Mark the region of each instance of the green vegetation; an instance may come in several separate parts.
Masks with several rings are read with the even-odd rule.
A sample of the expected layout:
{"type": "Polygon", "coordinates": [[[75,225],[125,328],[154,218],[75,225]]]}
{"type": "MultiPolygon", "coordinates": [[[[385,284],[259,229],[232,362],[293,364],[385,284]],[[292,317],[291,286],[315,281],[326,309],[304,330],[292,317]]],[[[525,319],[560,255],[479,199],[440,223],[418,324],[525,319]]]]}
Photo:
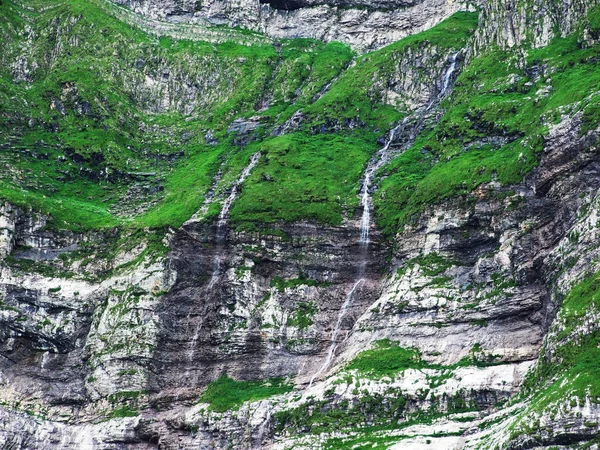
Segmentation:
{"type": "MultiPolygon", "coordinates": [[[[389,388],[384,393],[371,395],[364,393],[351,400],[331,398],[307,403],[296,408],[280,411],[274,414],[276,432],[291,435],[299,432],[315,434],[337,432],[351,432],[354,438],[337,438],[329,439],[325,448],[334,449],[355,448],[352,443],[377,443],[390,442],[390,440],[379,439],[377,435],[380,431],[401,430],[406,427],[418,423],[424,424],[431,423],[437,418],[446,417],[451,414],[479,410],[475,400],[467,401],[462,394],[442,399],[432,399],[431,407],[426,410],[415,410],[408,407],[406,398],[397,389],[389,388]]],[[[402,435],[395,435],[396,440],[400,440],[402,435]]],[[[359,444],[356,448],[365,448],[359,444]]],[[[373,446],[368,448],[382,448],[373,446]]]]}
{"type": "Polygon", "coordinates": [[[294,387],[281,378],[272,378],[267,381],[238,381],[223,375],[218,379],[209,384],[200,397],[198,401],[210,404],[209,408],[214,411],[221,412],[238,409],[244,402],[260,400],[275,395],[283,394],[291,391],[294,387]]]}
{"type": "MultiPolygon", "coordinates": [[[[5,43],[0,56],[0,131],[3,167],[0,171],[0,197],[51,215],[50,227],[80,230],[119,226],[157,228],[180,225],[199,209],[220,168],[224,174],[217,188],[217,199],[235,180],[253,152],[260,150],[264,155],[231,211],[232,224],[249,230],[268,222],[309,220],[338,225],[344,216],[353,214],[358,202],[356,194],[365,164],[377,148],[376,138],[406,114],[368,87],[372,79],[383,85],[399,70],[395,64],[406,51],[423,47],[460,48],[474,31],[476,14],[461,12],[434,28],[357,59],[356,65],[347,69],[354,55],[348,46],[335,42],[326,44],[310,39],[285,40],[275,46],[251,33],[231,30],[231,42],[211,43],[154,36],[113,18],[103,2],[5,0],[0,11],[0,35],[5,43]],[[270,131],[282,125],[298,110],[305,117],[295,133],[274,137],[270,131]],[[259,116],[258,129],[243,135],[228,129],[233,120],[259,116]],[[22,54],[23,68],[16,77],[9,67],[22,54]],[[246,35],[257,39],[251,47],[237,43],[246,35]],[[347,120],[357,124],[362,129],[349,132],[347,120]],[[340,126],[340,133],[328,133],[340,126]]],[[[218,213],[218,201],[209,209],[208,219],[218,213]]]]}
{"type": "Polygon", "coordinates": [[[391,377],[407,369],[432,369],[442,371],[442,377],[447,379],[453,370],[459,367],[470,366],[482,367],[499,364],[498,358],[485,352],[478,343],[474,345],[469,356],[464,358],[456,364],[450,365],[431,364],[423,360],[420,353],[417,349],[400,347],[398,342],[387,339],[383,339],[373,343],[372,348],[361,352],[350,362],[346,365],[345,370],[358,370],[362,376],[374,378],[391,377]]]}
{"type": "Polygon", "coordinates": [[[109,415],[108,414],[108,418],[116,418],[135,417],[139,415],[139,413],[137,409],[127,406],[122,406],[111,411],[109,415]]]}
{"type": "Polygon", "coordinates": [[[462,48],[477,27],[477,13],[459,12],[430,30],[403,39],[380,50],[369,53],[357,59],[355,66],[348,70],[331,87],[330,91],[305,111],[313,121],[313,125],[320,125],[331,121],[338,122],[348,119],[352,119],[373,125],[380,130],[389,130],[405,116],[387,103],[383,92],[373,92],[374,80],[383,80],[391,78],[397,70],[396,66],[405,53],[424,47],[434,47],[443,51],[462,48]]]}
{"type": "MultiPolygon", "coordinates": [[[[339,225],[345,217],[353,215],[359,202],[356,195],[365,165],[377,147],[376,139],[407,115],[402,97],[391,103],[385,96],[383,86],[395,77],[406,52],[430,48],[440,58],[465,46],[477,25],[477,13],[460,12],[431,29],[355,59],[347,45],[304,39],[284,40],[276,46],[260,38],[251,46],[236,43],[244,33],[232,30],[231,42],[214,43],[159,38],[114,19],[97,3],[78,0],[40,2],[5,1],[1,10],[0,35],[7,44],[0,55],[0,130],[3,168],[0,172],[0,197],[51,214],[51,227],[81,229],[121,226],[158,228],[181,225],[199,209],[220,168],[224,175],[216,187],[217,199],[234,182],[252,154],[261,150],[262,156],[231,210],[231,224],[250,231],[268,223],[308,220],[339,225]],[[229,128],[234,119],[252,119],[258,124],[253,131],[240,133],[229,128]],[[300,124],[283,136],[273,132],[300,111],[300,124]],[[24,53],[23,71],[15,78],[9,63],[24,53]],[[164,78],[186,82],[173,82],[166,100],[164,78]]],[[[596,125],[600,116],[600,95],[589,95],[600,82],[596,46],[581,47],[581,30],[565,38],[558,38],[545,48],[529,50],[524,64],[520,53],[492,49],[472,61],[460,74],[453,93],[442,105],[445,112],[439,124],[428,124],[412,146],[382,170],[383,179],[375,202],[377,223],[389,236],[429,204],[452,197],[467,195],[481,184],[495,179],[503,184],[515,183],[535,167],[547,128],[560,117],[559,109],[581,101],[584,133],[596,125]]],[[[597,7],[588,14],[589,30],[595,32],[600,15],[597,7]]],[[[218,214],[218,201],[209,208],[208,219],[218,214]]]]}
{"type": "Polygon", "coordinates": [[[390,389],[387,393],[370,396],[360,396],[354,401],[343,400],[333,406],[330,400],[319,401],[312,404],[303,405],[297,408],[281,411],[274,414],[276,422],[276,432],[292,429],[305,429],[309,428],[312,433],[316,433],[356,426],[369,421],[388,426],[395,423],[404,416],[404,411],[407,399],[390,389]]]}
{"type": "Polygon", "coordinates": [[[199,209],[219,167],[227,172],[220,190],[226,189],[247,162],[248,154],[235,142],[236,134],[225,131],[234,118],[255,114],[255,106],[267,92],[274,97],[270,103],[282,109],[277,114],[272,107],[264,116],[265,127],[273,124],[288,107],[303,98],[305,103],[347,64],[352,56],[348,47],[336,43],[326,44],[311,40],[292,40],[281,45],[282,62],[273,45],[260,44],[249,46],[232,43],[212,44],[153,37],[111,18],[97,4],[75,0],[27,4],[27,10],[16,0],[5,2],[0,14],[10,20],[0,33],[8,45],[0,56],[4,69],[0,69],[0,128],[7,171],[1,174],[0,195],[16,204],[34,208],[52,215],[51,227],[83,229],[123,225],[148,227],[179,226],[199,209]],[[184,78],[201,87],[202,96],[187,91],[183,83],[177,84],[173,98],[191,95],[198,98],[189,103],[162,103],[163,93],[145,85],[145,78],[153,78],[159,83],[165,72],[172,79],[184,78]],[[27,61],[47,61],[51,53],[53,60],[32,70],[25,81],[16,81],[8,71],[9,63],[21,49],[26,49],[27,61]],[[26,40],[21,27],[33,26],[32,41],[26,40]],[[203,137],[210,132],[218,145],[213,145],[203,137]],[[32,9],[43,6],[43,12],[32,9]]]}
{"type": "MultiPolygon", "coordinates": [[[[0,195],[18,205],[31,206],[52,216],[52,227],[85,229],[128,224],[135,226],[179,226],[198,210],[217,170],[222,165],[226,172],[221,189],[227,188],[245,164],[249,154],[240,150],[233,134],[226,131],[233,118],[255,114],[255,106],[266,93],[273,96],[270,109],[262,116],[266,127],[287,119],[300,105],[305,104],[348,64],[353,55],[347,46],[337,43],[325,44],[313,40],[299,39],[282,43],[280,57],[273,46],[265,44],[250,47],[229,42],[216,44],[155,38],[112,19],[95,3],[51,0],[42,13],[25,8],[17,0],[7,2],[0,12],[15,26],[33,25],[34,42],[24,42],[20,29],[8,26],[1,29],[5,41],[13,44],[2,54],[2,61],[9,61],[21,46],[29,50],[31,60],[46,61],[55,47],[66,50],[57,53],[52,64],[43,65],[28,75],[30,82],[14,81],[10,73],[0,70],[0,127],[11,172],[1,174],[0,195]],[[166,69],[172,78],[183,77],[202,86],[203,96],[193,102],[194,110],[189,112],[184,104],[161,105],[161,92],[143,87],[145,76],[160,78],[166,69]],[[124,200],[130,210],[141,206],[142,212],[134,216],[120,213],[124,200]],[[219,145],[207,143],[203,135],[210,131],[219,145]],[[216,81],[211,91],[204,81],[209,78],[216,81]],[[73,35],[80,41],[77,46],[70,45],[73,35]],[[139,91],[132,91],[137,84],[142,86],[139,91]]],[[[327,216],[324,207],[305,215],[318,220],[340,221],[327,216]]],[[[316,153],[314,165],[333,173],[339,172],[339,166],[329,167],[316,153]]],[[[368,149],[360,149],[365,154],[356,162],[355,183],[360,175],[360,166],[368,157],[368,149]]],[[[322,201],[328,201],[344,192],[334,188],[322,201]]],[[[306,195],[323,195],[309,187],[303,190],[306,195]]],[[[185,94],[183,85],[178,87],[177,97],[185,94]]],[[[276,141],[271,147],[274,155],[279,145],[276,141]]],[[[347,191],[346,196],[354,194],[352,185],[347,191]]],[[[305,156],[298,163],[311,160],[305,156]]],[[[325,138],[319,145],[328,146],[325,138]]]]}
{"type": "Polygon", "coordinates": [[[362,133],[346,135],[331,134],[311,135],[304,133],[295,133],[274,138],[248,147],[259,149],[264,156],[246,182],[242,194],[233,207],[230,215],[231,223],[247,227],[274,221],[284,221],[291,222],[308,219],[324,223],[340,224],[344,214],[352,214],[359,202],[356,194],[358,181],[372,152],[376,150],[375,137],[372,133],[366,136],[362,133]]]}
{"type": "Polygon", "coordinates": [[[379,377],[394,374],[409,368],[422,368],[427,366],[421,359],[419,351],[415,349],[408,349],[400,347],[398,343],[387,339],[376,341],[372,349],[361,352],[346,366],[346,369],[355,369],[361,372],[376,375],[379,377]]]}
{"type": "Polygon", "coordinates": [[[312,319],[317,310],[317,309],[312,302],[301,302],[297,304],[297,308],[292,315],[288,318],[287,325],[296,327],[302,330],[307,328],[314,323],[312,319]]]}
{"type": "Polygon", "coordinates": [[[434,277],[444,273],[449,268],[458,264],[458,262],[449,259],[438,253],[433,252],[426,255],[420,255],[409,260],[405,265],[398,269],[398,274],[401,275],[408,270],[413,268],[418,265],[421,271],[425,276],[434,277]]]}
{"type": "Polygon", "coordinates": [[[467,195],[481,184],[494,180],[506,185],[518,182],[536,166],[548,127],[560,119],[562,108],[572,105],[571,109],[562,109],[562,112],[575,112],[576,107],[584,111],[583,132],[596,127],[599,121],[600,95],[588,96],[597,90],[600,80],[600,63],[597,58],[598,44],[584,49],[580,44],[581,30],[565,38],[556,38],[545,48],[528,50],[525,66],[519,52],[509,52],[492,49],[472,61],[460,74],[451,97],[442,104],[445,112],[440,122],[425,129],[416,140],[414,145],[383,169],[384,179],[376,202],[378,223],[390,235],[425,207],[451,197],[467,195]]]}
{"type": "Polygon", "coordinates": [[[309,286],[327,287],[330,284],[325,282],[320,282],[316,280],[308,278],[301,274],[299,278],[291,279],[284,279],[278,276],[273,277],[270,283],[270,287],[274,287],[280,292],[284,292],[287,287],[292,289],[302,285],[309,286]]]}
{"type": "MultiPolygon", "coordinates": [[[[117,418],[134,417],[139,415],[139,412],[135,405],[141,397],[145,396],[149,392],[145,391],[122,391],[108,395],[107,400],[113,405],[113,409],[108,413],[107,418],[117,418]]],[[[95,380],[93,377],[88,378],[88,382],[91,382],[95,380]]]]}

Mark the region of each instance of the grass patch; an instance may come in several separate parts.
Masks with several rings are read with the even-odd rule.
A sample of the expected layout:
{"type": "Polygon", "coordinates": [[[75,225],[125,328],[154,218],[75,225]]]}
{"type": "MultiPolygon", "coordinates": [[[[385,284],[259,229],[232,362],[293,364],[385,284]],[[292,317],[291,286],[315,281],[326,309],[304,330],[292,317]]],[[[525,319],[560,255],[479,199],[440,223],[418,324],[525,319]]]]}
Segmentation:
{"type": "Polygon", "coordinates": [[[278,378],[272,378],[267,381],[238,381],[231,378],[224,374],[223,376],[209,384],[206,389],[199,398],[199,402],[209,403],[209,409],[218,412],[224,412],[230,410],[236,410],[245,402],[250,401],[254,401],[289,392],[293,389],[292,385],[286,383],[284,379],[278,378]]]}
{"type": "Polygon", "coordinates": [[[282,221],[291,222],[308,219],[318,222],[340,225],[345,214],[351,214],[358,205],[356,189],[370,155],[377,148],[373,140],[354,134],[346,136],[329,134],[312,136],[306,133],[295,133],[268,140],[256,145],[264,156],[246,181],[241,195],[232,208],[230,217],[232,224],[246,228],[265,223],[282,221]]]}
{"type": "Polygon", "coordinates": [[[484,367],[501,364],[497,357],[486,353],[480,344],[475,344],[471,350],[469,355],[457,363],[450,365],[431,364],[423,360],[418,349],[400,347],[398,342],[387,339],[375,341],[371,349],[365,350],[357,354],[352,361],[345,366],[345,370],[357,370],[361,375],[373,378],[392,377],[401,372],[408,369],[432,369],[444,372],[441,376],[447,378],[456,368],[469,366],[484,367]]]}
{"type": "Polygon", "coordinates": [[[290,326],[296,327],[301,330],[307,328],[313,324],[313,317],[317,311],[317,309],[312,302],[299,302],[293,314],[288,318],[287,325],[290,326]]]}
{"type": "Polygon", "coordinates": [[[392,375],[404,370],[411,368],[422,368],[427,365],[422,361],[418,350],[400,347],[398,343],[387,339],[376,341],[372,349],[366,350],[358,354],[345,368],[348,370],[356,369],[360,372],[378,376],[392,375]]]}
{"type": "Polygon", "coordinates": [[[271,279],[270,286],[276,288],[280,293],[284,292],[286,288],[294,289],[295,288],[303,285],[308,286],[312,286],[325,287],[330,285],[326,282],[320,282],[314,279],[306,278],[303,274],[299,278],[289,279],[285,279],[281,277],[276,276],[271,279]]]}

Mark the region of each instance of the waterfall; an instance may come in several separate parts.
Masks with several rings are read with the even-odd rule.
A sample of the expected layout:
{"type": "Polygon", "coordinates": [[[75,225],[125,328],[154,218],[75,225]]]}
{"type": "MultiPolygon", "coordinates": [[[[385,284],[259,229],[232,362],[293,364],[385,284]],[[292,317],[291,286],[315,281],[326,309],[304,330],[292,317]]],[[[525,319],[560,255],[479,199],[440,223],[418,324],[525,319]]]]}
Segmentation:
{"type": "Polygon", "coordinates": [[[334,358],[338,345],[337,340],[342,322],[348,310],[352,305],[355,293],[359,286],[364,283],[366,266],[367,262],[371,217],[372,200],[371,199],[371,189],[375,173],[390,160],[391,156],[390,148],[398,132],[406,123],[408,117],[404,121],[391,130],[390,135],[382,149],[377,152],[369,162],[366,169],[360,193],[361,203],[363,209],[361,218],[360,227],[359,243],[361,248],[361,259],[358,268],[357,280],[348,294],[344,303],[339,311],[335,327],[330,338],[330,343],[326,359],[323,364],[311,378],[308,388],[310,388],[317,377],[329,368],[334,358]]]}
{"type": "Polygon", "coordinates": [[[199,209],[186,223],[192,222],[198,220],[207,214],[208,210],[214,199],[216,192],[218,186],[223,175],[222,167],[219,169],[213,180],[212,186],[206,194],[204,201],[199,209]]]}
{"type": "Polygon", "coordinates": [[[442,80],[442,86],[438,97],[441,98],[445,97],[452,82],[453,76],[457,68],[459,52],[452,54],[449,59],[450,65],[444,74],[442,80]]]}
{"type": "Polygon", "coordinates": [[[373,158],[369,162],[366,169],[360,193],[361,205],[363,209],[360,226],[360,238],[359,242],[364,245],[368,245],[370,232],[372,200],[371,199],[371,189],[375,173],[389,161],[391,156],[390,148],[395,138],[397,133],[406,123],[408,118],[406,118],[403,122],[391,130],[390,135],[383,148],[377,152],[373,158]]]}
{"type": "MultiPolygon", "coordinates": [[[[391,160],[393,154],[391,150],[392,144],[396,138],[399,131],[407,125],[410,117],[408,115],[401,123],[391,130],[383,148],[372,157],[367,166],[360,192],[360,198],[362,209],[359,243],[362,250],[362,254],[357,276],[357,280],[353,286],[339,312],[336,324],[330,339],[330,343],[326,359],[323,364],[311,378],[308,388],[310,388],[317,377],[328,369],[334,359],[336,350],[339,345],[337,341],[343,319],[353,302],[355,291],[365,280],[366,259],[370,236],[372,203],[371,192],[373,183],[376,172],[391,160]]],[[[423,114],[427,112],[447,95],[452,83],[454,74],[457,69],[459,52],[449,56],[450,64],[443,74],[440,92],[418,116],[421,120],[423,114]]]]}
{"type": "Polygon", "coordinates": [[[308,387],[310,388],[317,376],[324,372],[330,365],[335,355],[335,351],[338,345],[337,341],[337,337],[340,331],[342,321],[353,300],[354,294],[359,285],[363,283],[365,279],[361,278],[354,284],[338,314],[336,325],[330,339],[330,344],[326,360],[316,373],[312,376],[308,387]]]}
{"type": "Polygon", "coordinates": [[[261,153],[257,152],[251,156],[249,163],[242,171],[238,179],[233,186],[230,194],[224,202],[219,216],[218,228],[222,228],[226,225],[230,209],[237,196],[239,188],[256,165],[260,159],[261,153]]]}
{"type": "Polygon", "coordinates": [[[356,61],[353,57],[352,60],[341,70],[339,74],[332,79],[329,83],[316,94],[313,97],[312,101],[313,103],[317,101],[323,97],[330,89],[343,75],[347,73],[347,70],[355,66],[356,65],[356,61]]]}
{"type": "Polygon", "coordinates": [[[47,351],[43,353],[42,357],[41,366],[41,370],[44,370],[47,363],[50,358],[50,353],[51,352],[47,351]]]}
{"type": "MultiPolygon", "coordinates": [[[[258,152],[252,155],[248,164],[242,171],[239,177],[234,184],[229,195],[225,200],[218,218],[216,233],[216,238],[215,253],[212,264],[211,277],[208,283],[204,289],[209,294],[217,284],[222,273],[223,249],[226,236],[228,218],[231,207],[237,196],[241,186],[261,157],[261,153],[258,152]]],[[[194,333],[187,352],[188,360],[191,363],[193,359],[197,342],[199,338],[203,322],[203,317],[208,313],[209,302],[206,301],[198,324],[195,329],[194,333]]],[[[189,369],[185,374],[189,377],[189,369]]]]}

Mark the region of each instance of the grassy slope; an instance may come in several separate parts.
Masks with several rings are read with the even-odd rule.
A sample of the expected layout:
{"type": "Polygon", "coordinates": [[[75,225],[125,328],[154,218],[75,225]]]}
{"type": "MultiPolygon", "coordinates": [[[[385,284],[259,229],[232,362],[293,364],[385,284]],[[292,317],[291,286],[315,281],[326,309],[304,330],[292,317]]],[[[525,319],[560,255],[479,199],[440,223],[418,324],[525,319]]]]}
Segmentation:
{"type": "Polygon", "coordinates": [[[244,402],[260,400],[274,395],[283,394],[289,392],[293,389],[293,385],[285,383],[285,380],[278,378],[273,378],[267,381],[238,381],[231,378],[224,374],[223,376],[209,384],[200,397],[198,401],[210,404],[209,409],[214,411],[221,412],[232,410],[237,410],[244,402]]]}
{"type": "Polygon", "coordinates": [[[370,155],[377,149],[376,140],[381,131],[391,129],[406,114],[384,103],[381,92],[371,92],[375,80],[389,80],[398,69],[398,61],[403,54],[421,46],[437,47],[438,51],[463,48],[476,27],[477,14],[460,12],[430,30],[420,33],[358,58],[354,65],[333,82],[329,91],[315,102],[306,106],[302,100],[298,105],[306,118],[301,134],[285,136],[266,142],[261,149],[267,153],[267,158],[249,179],[242,195],[232,210],[232,222],[249,226],[254,223],[311,219],[330,224],[340,224],[343,215],[352,215],[359,202],[357,195],[362,174],[370,155]],[[365,124],[359,132],[344,131],[336,134],[314,134],[313,130],[324,124],[341,123],[346,119],[365,124]]]}
{"type": "MultiPolygon", "coordinates": [[[[220,166],[224,172],[219,192],[231,185],[253,152],[260,150],[264,155],[232,212],[232,223],[247,227],[258,223],[310,219],[333,224],[340,223],[344,214],[352,214],[358,202],[356,195],[364,166],[376,147],[376,137],[404,115],[368,90],[368,79],[388,77],[397,67],[388,63],[410,48],[421,45],[461,48],[473,30],[476,16],[462,12],[431,30],[359,59],[356,65],[342,75],[322,98],[313,103],[314,96],[343,72],[353,56],[349,48],[339,43],[326,44],[306,39],[284,41],[277,47],[269,44],[248,46],[233,43],[213,44],[152,37],[112,18],[94,4],[77,0],[21,3],[17,0],[6,0],[0,8],[2,38],[7,44],[0,53],[0,141],[4,166],[0,173],[0,195],[17,204],[31,206],[52,215],[52,227],[86,229],[127,224],[146,227],[179,226],[197,211],[220,166]],[[147,76],[159,80],[167,70],[175,85],[198,85],[202,94],[191,112],[173,98],[164,106],[138,86],[145,86],[147,76]],[[236,118],[259,114],[264,125],[250,145],[240,148],[226,128],[236,118]],[[286,121],[298,109],[308,118],[304,128],[291,136],[271,137],[268,130],[286,121]],[[341,122],[349,117],[365,124],[361,131],[313,135],[313,128],[324,122],[341,122]],[[128,210],[147,201],[154,203],[144,214],[115,215],[115,208],[124,204],[128,210]],[[16,59],[27,61],[28,81],[16,80],[11,65],[16,59]],[[127,192],[132,185],[142,185],[146,192],[128,197],[127,192]],[[219,145],[208,145],[203,137],[211,131],[219,145]],[[257,111],[267,98],[269,109],[257,111]],[[445,38],[450,31],[454,39],[445,38]]],[[[215,205],[210,211],[214,216],[219,210],[215,205]]],[[[172,98],[186,90],[174,90],[172,98]]]]}
{"type": "MultiPolygon", "coordinates": [[[[262,223],[308,219],[338,225],[345,215],[352,215],[358,203],[357,191],[364,166],[377,147],[375,138],[402,118],[405,113],[385,104],[379,93],[370,90],[374,80],[388,80],[397,68],[395,63],[404,52],[426,44],[449,50],[464,47],[476,24],[476,14],[459,13],[432,29],[358,58],[347,71],[353,53],[340,43],[325,44],[305,39],[283,41],[278,48],[270,44],[247,46],[233,43],[213,44],[152,37],[114,19],[93,4],[77,0],[44,2],[49,8],[38,14],[32,1],[27,10],[15,0],[0,5],[2,37],[7,44],[0,54],[0,144],[3,148],[0,196],[52,214],[52,226],[82,229],[128,224],[135,226],[179,226],[197,211],[220,166],[225,172],[219,192],[231,185],[254,151],[264,153],[232,210],[231,219],[235,225],[249,229],[262,223]],[[158,79],[167,68],[173,78],[200,85],[202,93],[193,111],[184,111],[175,97],[166,108],[134,88],[149,74],[158,79]],[[259,114],[263,125],[250,144],[241,148],[226,130],[233,119],[259,114]],[[306,118],[303,126],[294,134],[273,138],[268,131],[300,109],[306,118]],[[351,120],[363,124],[362,130],[314,134],[317,126],[351,120]],[[113,208],[124,202],[132,207],[147,200],[155,202],[146,213],[116,216],[113,208]],[[17,58],[29,61],[29,82],[13,80],[11,65],[17,58]],[[137,198],[127,198],[127,188],[141,183],[147,191],[165,189],[158,194],[136,194],[137,198]],[[334,79],[329,91],[314,103],[315,95],[334,79]],[[211,131],[219,145],[208,145],[203,136],[211,131]],[[56,108],[55,100],[64,106],[64,114],[56,108]],[[258,111],[268,97],[268,109],[258,111]],[[146,179],[138,173],[155,173],[146,179]]],[[[589,128],[600,118],[599,95],[586,99],[600,83],[596,47],[581,48],[577,32],[544,48],[528,52],[527,67],[545,66],[541,76],[532,80],[515,54],[492,50],[471,62],[458,79],[452,97],[444,102],[445,113],[440,123],[425,130],[412,147],[386,167],[376,203],[378,225],[390,235],[428,204],[470,192],[482,182],[497,180],[505,184],[516,183],[536,165],[546,129],[560,117],[559,108],[584,99],[585,123],[589,128]]],[[[594,10],[589,21],[593,32],[598,14],[594,10]]],[[[212,206],[210,215],[218,214],[218,205],[212,206]]]]}
{"type": "MultiPolygon", "coordinates": [[[[377,220],[381,227],[390,235],[426,206],[448,198],[468,194],[480,184],[494,180],[504,184],[516,183],[535,167],[549,126],[559,121],[562,109],[583,109],[586,127],[596,126],[600,117],[599,96],[588,97],[600,88],[600,63],[597,58],[599,45],[583,48],[580,43],[582,30],[565,38],[556,38],[547,48],[528,50],[525,69],[521,65],[521,59],[516,52],[506,52],[492,49],[471,62],[458,78],[453,94],[443,105],[445,113],[440,123],[426,130],[419,136],[414,145],[381,172],[388,177],[382,181],[377,201],[377,220]],[[541,76],[533,77],[534,68],[541,69],[541,76]]],[[[598,15],[598,9],[589,14],[592,22],[598,15]]]]}
{"type": "Polygon", "coordinates": [[[234,117],[253,114],[257,102],[271,83],[274,101],[285,106],[293,101],[299,88],[302,95],[312,96],[345,66],[351,57],[350,49],[339,44],[326,45],[312,40],[289,41],[282,46],[282,63],[275,48],[270,45],[248,47],[232,43],[213,45],[200,42],[173,41],[166,38],[158,40],[114,20],[92,4],[72,0],[58,3],[42,13],[24,9],[15,2],[4,2],[1,7],[3,39],[9,43],[0,55],[4,63],[0,72],[0,128],[3,160],[13,168],[2,172],[1,195],[18,204],[30,205],[52,214],[54,227],[91,228],[115,225],[126,222],[110,213],[110,207],[121,201],[128,186],[137,181],[135,172],[155,172],[152,183],[164,185],[165,193],[158,205],[146,214],[133,218],[133,223],[145,226],[179,225],[197,210],[221,163],[234,173],[224,179],[230,182],[247,160],[224,130],[234,117]],[[186,115],[175,104],[156,112],[156,101],[136,94],[132,86],[144,81],[146,74],[159,77],[166,67],[174,77],[185,76],[201,86],[197,109],[186,115]],[[14,80],[9,65],[21,52],[32,68],[28,82],[14,80]],[[217,146],[207,145],[202,136],[211,129],[219,142],[217,146]],[[34,29],[33,38],[27,39],[26,25],[34,29]],[[174,162],[172,155],[183,151],[184,157],[174,162]],[[296,72],[312,63],[312,69],[300,74],[296,72]],[[56,100],[64,106],[64,114],[56,105],[56,100]],[[88,105],[85,113],[80,112],[82,103],[88,105]]]}

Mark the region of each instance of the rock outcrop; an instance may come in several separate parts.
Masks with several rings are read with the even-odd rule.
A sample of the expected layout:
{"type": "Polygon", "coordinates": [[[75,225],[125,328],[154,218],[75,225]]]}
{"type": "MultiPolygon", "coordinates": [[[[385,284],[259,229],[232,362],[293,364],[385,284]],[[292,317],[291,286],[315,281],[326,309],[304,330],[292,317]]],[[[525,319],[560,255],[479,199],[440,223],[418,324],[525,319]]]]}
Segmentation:
{"type": "Polygon", "coordinates": [[[115,3],[127,6],[137,13],[154,20],[181,23],[194,23],[207,26],[218,25],[238,26],[263,33],[274,39],[294,38],[298,37],[319,39],[326,41],[342,41],[362,51],[379,48],[405,37],[430,28],[463,7],[460,2],[443,0],[403,1],[284,1],[260,2],[256,0],[199,2],[190,0],[184,2],[148,0],[115,0],[115,3]]]}

